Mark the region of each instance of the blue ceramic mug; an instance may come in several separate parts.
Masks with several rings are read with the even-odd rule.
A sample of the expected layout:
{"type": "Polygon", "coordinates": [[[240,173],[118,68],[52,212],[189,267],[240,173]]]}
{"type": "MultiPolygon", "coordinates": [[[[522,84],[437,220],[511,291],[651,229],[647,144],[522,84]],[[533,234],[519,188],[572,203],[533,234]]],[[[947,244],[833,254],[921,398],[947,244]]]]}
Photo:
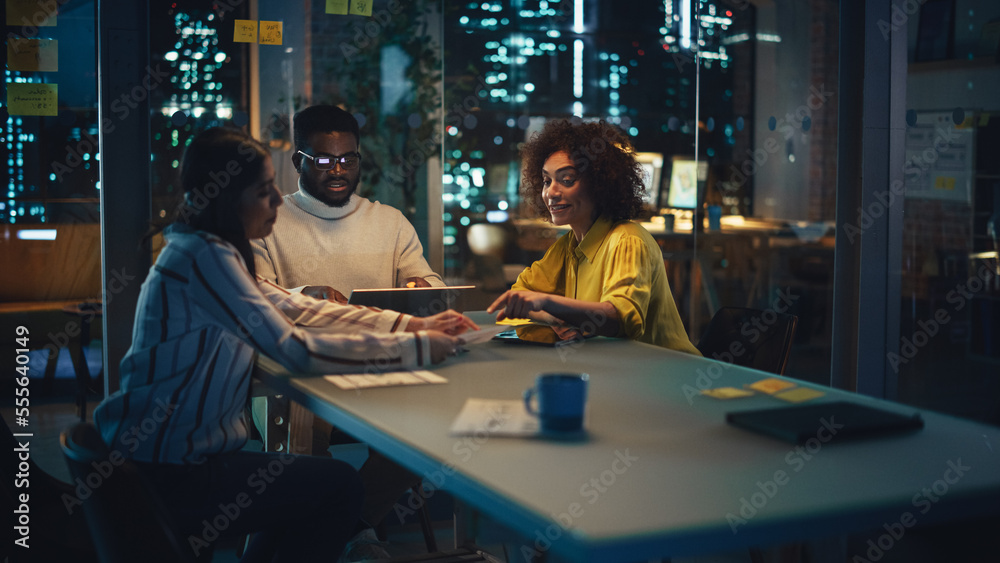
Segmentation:
{"type": "Polygon", "coordinates": [[[535,386],[524,391],[524,401],[527,412],[539,418],[542,432],[577,432],[583,430],[583,425],[589,375],[585,373],[544,373],[537,376],[535,386]],[[537,403],[537,407],[532,403],[537,403]]]}

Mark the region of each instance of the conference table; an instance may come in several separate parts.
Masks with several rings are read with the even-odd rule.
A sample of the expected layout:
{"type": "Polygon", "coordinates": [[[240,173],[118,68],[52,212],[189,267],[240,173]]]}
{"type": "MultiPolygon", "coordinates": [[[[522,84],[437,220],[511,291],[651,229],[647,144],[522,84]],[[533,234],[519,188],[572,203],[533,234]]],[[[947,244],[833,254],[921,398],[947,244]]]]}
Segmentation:
{"type": "MultiPolygon", "coordinates": [[[[803,540],[870,533],[874,545],[892,548],[912,527],[1000,514],[1000,428],[788,379],[797,385],[826,393],[810,404],[847,400],[907,415],[919,412],[926,426],[919,431],[854,441],[829,440],[831,426],[817,423],[817,437],[798,445],[726,424],[726,413],[791,405],[766,393],[726,401],[700,394],[702,388],[741,387],[775,375],[626,340],[597,338],[557,348],[491,341],[467,345],[468,351],[431,369],[448,383],[344,390],[321,377],[291,374],[266,356],[258,360],[259,379],[404,466],[519,538],[511,553],[512,559],[536,549],[550,561],[615,563],[711,553],[803,540]],[[586,372],[590,377],[585,436],[579,439],[513,438],[495,435],[488,429],[465,436],[450,435],[449,429],[468,398],[517,400],[541,372],[586,372]]],[[[483,327],[492,326],[491,317],[482,312],[469,315],[483,327]]]]}

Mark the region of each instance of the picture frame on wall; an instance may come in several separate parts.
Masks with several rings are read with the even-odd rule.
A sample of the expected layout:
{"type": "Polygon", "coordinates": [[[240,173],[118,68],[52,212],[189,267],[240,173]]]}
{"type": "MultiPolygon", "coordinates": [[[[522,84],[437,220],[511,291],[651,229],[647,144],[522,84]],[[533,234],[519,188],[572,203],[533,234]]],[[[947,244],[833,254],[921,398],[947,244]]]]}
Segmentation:
{"type": "Polygon", "coordinates": [[[927,0],[921,7],[920,11],[915,58],[919,62],[953,59],[955,10],[955,0],[927,0]]]}

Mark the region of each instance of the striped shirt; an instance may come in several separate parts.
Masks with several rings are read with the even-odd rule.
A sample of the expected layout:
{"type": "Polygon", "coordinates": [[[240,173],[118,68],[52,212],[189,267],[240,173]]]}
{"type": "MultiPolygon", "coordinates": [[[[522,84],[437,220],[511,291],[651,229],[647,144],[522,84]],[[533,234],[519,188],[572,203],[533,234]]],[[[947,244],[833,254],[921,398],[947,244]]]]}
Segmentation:
{"type": "Polygon", "coordinates": [[[271,357],[293,372],[341,373],[417,367],[430,363],[430,343],[425,333],[402,332],[411,317],[399,313],[332,303],[289,292],[260,278],[253,280],[235,247],[217,236],[176,224],[165,231],[167,243],[142,286],[137,309],[132,344],[121,363],[121,389],[102,402],[94,412],[94,420],[109,446],[138,461],[176,464],[201,463],[208,455],[239,450],[247,440],[247,427],[243,415],[256,351],[271,357]]]}

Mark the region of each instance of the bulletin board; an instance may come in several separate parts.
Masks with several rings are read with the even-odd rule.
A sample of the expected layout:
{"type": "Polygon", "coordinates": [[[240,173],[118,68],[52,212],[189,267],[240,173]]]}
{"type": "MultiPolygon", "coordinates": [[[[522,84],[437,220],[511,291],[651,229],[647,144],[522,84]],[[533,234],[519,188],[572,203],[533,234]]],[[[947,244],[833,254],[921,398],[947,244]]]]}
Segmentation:
{"type": "Polygon", "coordinates": [[[972,187],[975,169],[975,132],[973,111],[955,111],[951,112],[918,112],[915,123],[908,126],[906,132],[904,170],[906,198],[934,199],[971,203],[972,187]],[[961,116],[961,123],[955,124],[955,115],[961,116]]]}

